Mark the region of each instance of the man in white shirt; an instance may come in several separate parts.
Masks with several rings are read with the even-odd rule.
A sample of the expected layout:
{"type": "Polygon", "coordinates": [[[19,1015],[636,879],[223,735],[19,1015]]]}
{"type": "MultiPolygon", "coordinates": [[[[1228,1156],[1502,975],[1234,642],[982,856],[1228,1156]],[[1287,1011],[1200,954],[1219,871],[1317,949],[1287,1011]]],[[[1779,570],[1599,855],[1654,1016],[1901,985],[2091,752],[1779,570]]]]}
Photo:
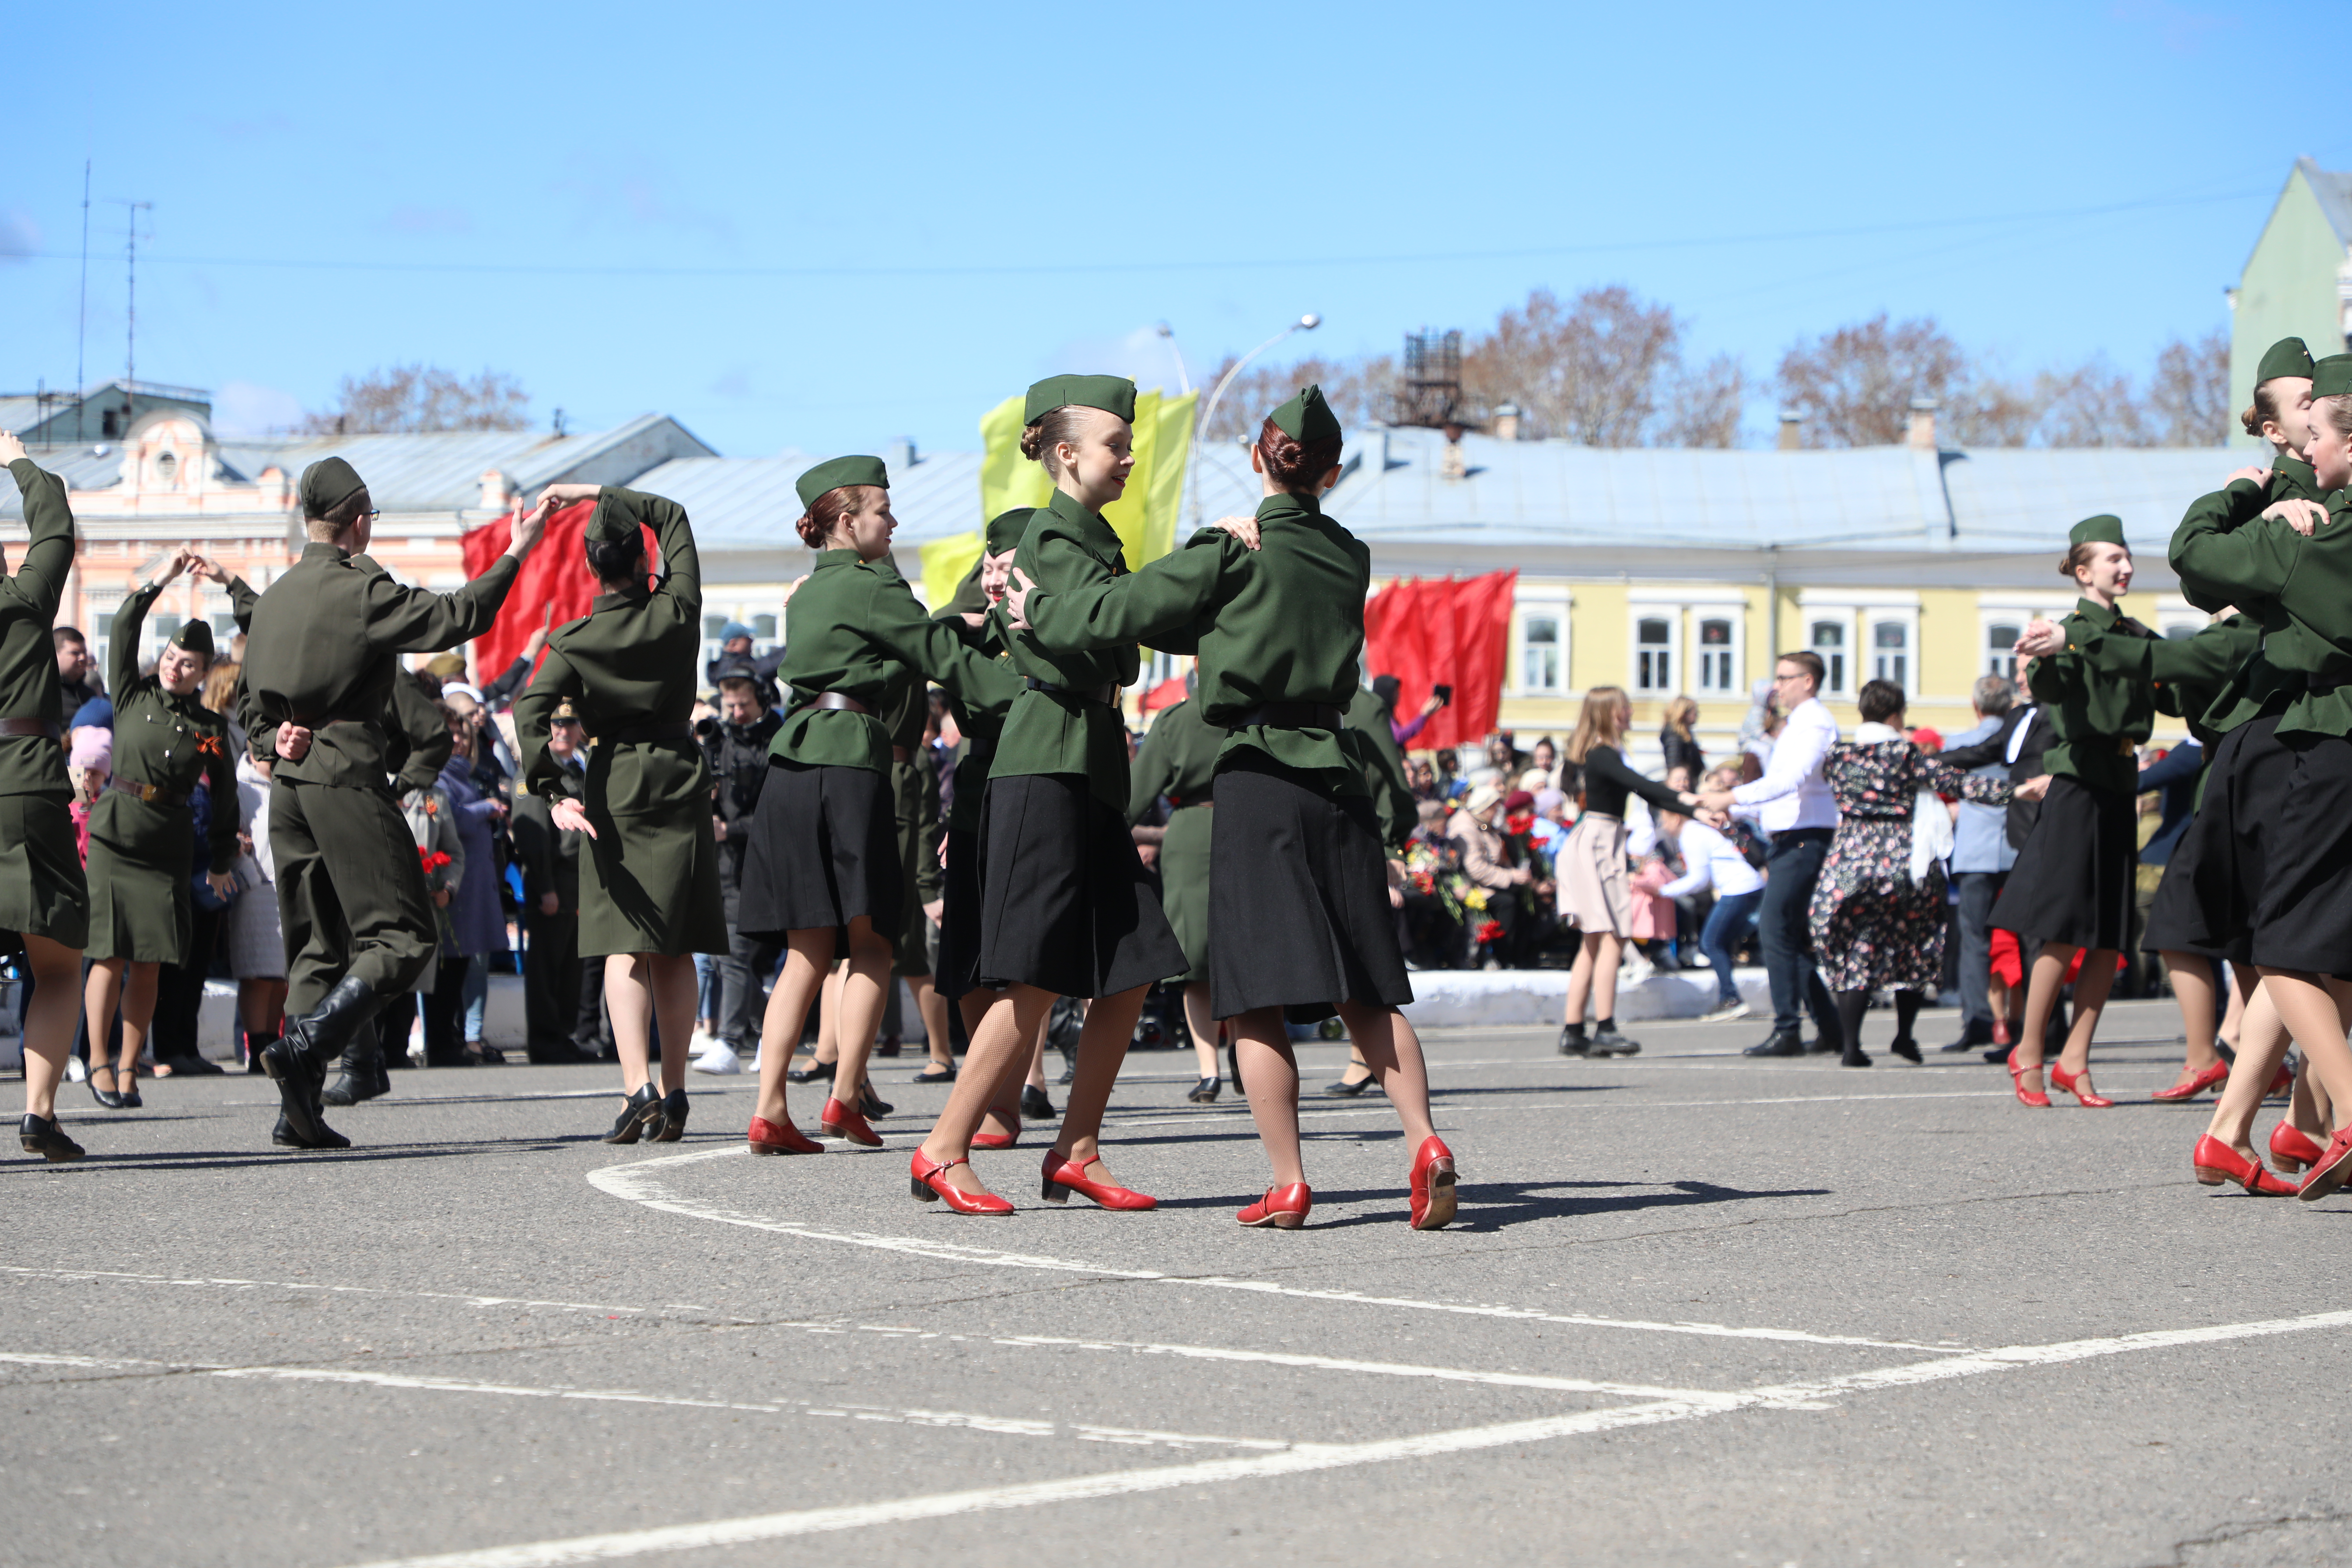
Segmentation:
{"type": "Polygon", "coordinates": [[[1703,793],[1699,807],[1719,816],[1736,806],[1752,808],[1759,824],[1770,837],[1766,886],[1759,914],[1759,931],[1775,1012],[1772,1034],[1744,1054],[1759,1057],[1794,1057],[1803,1054],[1801,1009],[1811,1011],[1817,1026],[1816,1051],[1837,1052],[1844,1046],[1833,1000],[1816,975],[1810,946],[1809,906],[1838,822],[1838,810],[1823,773],[1827,755],[1839,738],[1838,724],[1816,695],[1825,669],[1819,655],[1801,649],[1778,658],[1773,682],[1774,700],[1788,717],[1774,741],[1763,776],[1732,790],[1703,793]]]}

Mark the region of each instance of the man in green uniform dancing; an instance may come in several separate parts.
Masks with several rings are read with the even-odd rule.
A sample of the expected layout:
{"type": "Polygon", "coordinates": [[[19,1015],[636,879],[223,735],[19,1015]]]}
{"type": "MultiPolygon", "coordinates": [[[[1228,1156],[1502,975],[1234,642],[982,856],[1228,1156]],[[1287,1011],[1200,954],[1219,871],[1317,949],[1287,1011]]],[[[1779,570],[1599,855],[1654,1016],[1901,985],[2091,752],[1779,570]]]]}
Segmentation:
{"type": "Polygon", "coordinates": [[[255,754],[275,757],[269,819],[288,963],[287,1020],[280,1038],[263,1051],[264,1069],[278,1082],[284,1113],[275,1141],[299,1148],[343,1148],[349,1142],[325,1124],[320,1101],[325,1068],[384,1004],[405,994],[433,958],[435,926],[413,840],[389,788],[385,716],[404,652],[445,650],[487,631],[545,524],[546,503],[517,522],[508,552],[481,576],[448,595],[402,585],[365,556],[375,514],[366,485],[342,458],[328,458],[306,468],[299,487],[308,542],[299,559],[260,596],[247,637],[245,674],[256,716],[255,754]]]}

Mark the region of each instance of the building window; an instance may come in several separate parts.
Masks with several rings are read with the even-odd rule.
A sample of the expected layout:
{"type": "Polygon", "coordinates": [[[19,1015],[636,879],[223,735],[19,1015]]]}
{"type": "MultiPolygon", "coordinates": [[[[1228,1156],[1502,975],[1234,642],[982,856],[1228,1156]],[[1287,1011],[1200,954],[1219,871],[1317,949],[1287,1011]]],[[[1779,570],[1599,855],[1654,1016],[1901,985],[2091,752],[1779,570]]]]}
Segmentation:
{"type": "Polygon", "coordinates": [[[1703,692],[1731,693],[1738,689],[1737,651],[1734,623],[1727,617],[1704,617],[1699,624],[1698,686],[1703,692]]]}
{"type": "Polygon", "coordinates": [[[184,618],[175,615],[159,615],[151,616],[147,623],[148,633],[159,651],[180,630],[184,618]]]}
{"type": "Polygon", "coordinates": [[[1873,626],[1873,668],[1874,679],[1888,681],[1907,692],[1910,689],[1909,636],[1907,624],[1897,621],[1878,621],[1873,626]]]}
{"type": "Polygon", "coordinates": [[[2012,648],[2022,631],[2020,624],[2009,621],[1996,621],[1986,624],[1983,673],[2000,677],[2014,681],[2017,674],[2017,660],[2012,648]]]}
{"type": "Polygon", "coordinates": [[[171,451],[164,451],[156,459],[156,470],[160,480],[166,485],[173,484],[177,469],[177,458],[171,451]]]}
{"type": "Polygon", "coordinates": [[[1556,693],[1562,689],[1564,676],[1562,655],[1562,619],[1557,613],[1526,613],[1521,624],[1520,689],[1531,693],[1556,693]]]}
{"type": "Polygon", "coordinates": [[[771,613],[753,616],[751,622],[758,641],[772,643],[777,636],[778,617],[771,613]]]}
{"type": "Polygon", "coordinates": [[[1639,691],[1653,693],[1672,692],[1675,689],[1674,668],[1674,621],[1667,616],[1643,616],[1637,621],[1635,687],[1639,691]]]}
{"type": "Polygon", "coordinates": [[[1846,624],[1839,620],[1814,620],[1810,626],[1810,647],[1822,660],[1826,673],[1822,695],[1843,695],[1848,689],[1847,674],[1846,624]]]}

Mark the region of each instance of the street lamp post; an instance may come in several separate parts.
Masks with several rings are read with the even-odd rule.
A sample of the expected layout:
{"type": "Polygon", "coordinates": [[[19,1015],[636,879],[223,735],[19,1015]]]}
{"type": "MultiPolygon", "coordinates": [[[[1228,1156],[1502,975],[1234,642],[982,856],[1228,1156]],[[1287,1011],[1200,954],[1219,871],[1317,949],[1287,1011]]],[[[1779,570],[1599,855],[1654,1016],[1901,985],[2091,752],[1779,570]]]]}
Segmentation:
{"type": "Polygon", "coordinates": [[[1156,327],[1157,335],[1168,342],[1171,353],[1175,359],[1180,380],[1180,395],[1191,395],[1192,388],[1180,346],[1175,342],[1171,324],[1162,321],[1156,327]]]}
{"type": "Polygon", "coordinates": [[[1189,464],[1188,489],[1191,492],[1192,523],[1198,527],[1202,509],[1197,483],[1202,440],[1225,392],[1239,374],[1254,360],[1295,332],[1316,330],[1322,320],[1318,313],[1308,312],[1240,358],[1215,386],[1198,422],[1189,464]]]}

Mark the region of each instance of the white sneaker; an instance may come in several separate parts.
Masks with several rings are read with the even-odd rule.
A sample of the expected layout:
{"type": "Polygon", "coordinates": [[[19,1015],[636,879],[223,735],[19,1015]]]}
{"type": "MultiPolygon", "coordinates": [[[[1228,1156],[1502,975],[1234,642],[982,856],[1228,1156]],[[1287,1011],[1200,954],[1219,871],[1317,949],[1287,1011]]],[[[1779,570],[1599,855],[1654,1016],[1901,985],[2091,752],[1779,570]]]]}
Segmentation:
{"type": "Polygon", "coordinates": [[[1645,956],[1637,952],[1627,957],[1621,963],[1618,982],[1621,988],[1630,988],[1640,985],[1654,975],[1656,972],[1654,963],[1645,956]]]}
{"type": "Polygon", "coordinates": [[[88,1074],[88,1067],[86,1061],[79,1056],[69,1056],[68,1066],[68,1078],[70,1082],[79,1084],[87,1081],[88,1074]]]}
{"type": "Polygon", "coordinates": [[[693,1071],[719,1076],[736,1075],[742,1071],[742,1064],[737,1052],[723,1040],[712,1041],[710,1047],[693,1058],[691,1065],[693,1071]]]}
{"type": "Polygon", "coordinates": [[[1748,1016],[1752,1009],[1742,1000],[1735,998],[1728,1001],[1721,1002],[1701,1016],[1701,1022],[1715,1022],[1734,1020],[1748,1016]]]}

